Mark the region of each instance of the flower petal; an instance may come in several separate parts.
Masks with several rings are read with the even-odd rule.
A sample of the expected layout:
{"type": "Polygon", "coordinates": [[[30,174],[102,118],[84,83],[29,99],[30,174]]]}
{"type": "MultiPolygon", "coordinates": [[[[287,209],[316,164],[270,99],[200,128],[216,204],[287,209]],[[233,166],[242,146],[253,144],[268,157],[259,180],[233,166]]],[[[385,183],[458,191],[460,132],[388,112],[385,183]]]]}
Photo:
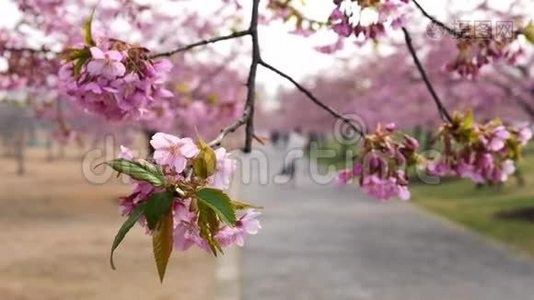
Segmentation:
{"type": "Polygon", "coordinates": [[[103,51],[97,47],[91,47],[90,50],[91,54],[94,60],[95,59],[99,59],[97,60],[104,59],[105,59],[105,55],[103,51]]]}
{"type": "Polygon", "coordinates": [[[111,51],[108,51],[104,54],[111,60],[113,60],[119,62],[123,59],[123,55],[119,52],[114,50],[109,50],[111,51]]]}
{"type": "Polygon", "coordinates": [[[185,157],[179,156],[181,157],[175,157],[173,162],[173,166],[174,166],[176,172],[180,173],[185,170],[187,164],[187,160],[185,157]]]}
{"type": "Polygon", "coordinates": [[[190,158],[194,157],[200,153],[200,151],[196,144],[192,143],[188,143],[184,144],[180,147],[180,151],[182,155],[188,158],[190,158]]]}

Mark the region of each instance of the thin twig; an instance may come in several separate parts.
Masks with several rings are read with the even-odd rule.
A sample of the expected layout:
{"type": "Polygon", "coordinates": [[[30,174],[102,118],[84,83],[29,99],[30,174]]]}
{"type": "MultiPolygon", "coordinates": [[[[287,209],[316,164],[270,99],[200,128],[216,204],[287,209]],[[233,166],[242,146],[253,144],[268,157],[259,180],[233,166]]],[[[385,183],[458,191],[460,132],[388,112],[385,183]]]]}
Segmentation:
{"type": "Polygon", "coordinates": [[[418,57],[413,45],[411,37],[407,29],[404,26],[402,29],[404,33],[406,45],[415,63],[420,74],[437,107],[441,117],[445,121],[452,122],[452,117],[446,109],[436,92],[421,62],[418,57]]]}
{"type": "Polygon", "coordinates": [[[204,40],[191,44],[181,47],[171,51],[155,54],[150,57],[151,59],[162,57],[166,57],[171,56],[178,53],[190,50],[197,47],[206,45],[226,40],[233,39],[245,36],[251,34],[251,30],[247,30],[243,31],[240,31],[227,35],[204,40]]]}
{"type": "Polygon", "coordinates": [[[252,51],[251,64],[247,84],[247,97],[245,105],[245,110],[248,111],[248,116],[246,122],[245,144],[243,152],[250,153],[252,149],[252,145],[254,138],[254,122],[256,83],[257,66],[261,60],[258,32],[257,27],[258,27],[259,5],[260,0],[253,0],[250,26],[248,32],[250,32],[252,43],[252,51]]]}
{"type": "Polygon", "coordinates": [[[418,0],[412,0],[412,1],[417,7],[425,17],[426,17],[433,23],[437,25],[445,30],[450,34],[457,38],[462,38],[464,35],[460,32],[458,32],[452,28],[447,26],[447,25],[442,22],[438,20],[427,12],[417,1],[418,0]]]}
{"type": "Polygon", "coordinates": [[[327,105],[315,96],[308,90],[298,83],[298,82],[288,75],[264,61],[260,60],[259,64],[275,73],[291,82],[296,88],[304,94],[314,103],[320,107],[325,110],[337,119],[341,120],[348,125],[357,133],[361,136],[364,136],[364,132],[353,124],[350,119],[345,117],[332,108],[327,105]]]}
{"type": "Polygon", "coordinates": [[[50,50],[46,48],[37,49],[26,47],[17,48],[15,47],[4,47],[0,46],[0,52],[2,51],[15,52],[29,52],[35,54],[45,54],[49,53],[57,55],[61,53],[50,50]]]}
{"type": "Polygon", "coordinates": [[[209,146],[212,147],[218,147],[226,136],[234,132],[239,128],[246,124],[249,117],[250,111],[251,110],[247,107],[246,107],[241,117],[236,121],[230,125],[222,129],[217,137],[213,140],[209,142],[209,146]]]}

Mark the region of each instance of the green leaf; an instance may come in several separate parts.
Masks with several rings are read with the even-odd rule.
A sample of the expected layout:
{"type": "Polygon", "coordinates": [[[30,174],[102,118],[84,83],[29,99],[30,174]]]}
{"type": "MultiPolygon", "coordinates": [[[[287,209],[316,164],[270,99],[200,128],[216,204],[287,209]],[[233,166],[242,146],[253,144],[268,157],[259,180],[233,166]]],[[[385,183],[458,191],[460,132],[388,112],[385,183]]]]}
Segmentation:
{"type": "Polygon", "coordinates": [[[72,48],[64,50],[61,55],[62,59],[68,62],[74,62],[73,72],[74,78],[78,78],[84,65],[92,58],[89,47],[85,47],[83,48],[72,48]]]}
{"type": "Polygon", "coordinates": [[[85,48],[70,48],[63,51],[61,55],[62,58],[69,62],[72,61],[76,60],[80,58],[91,58],[92,56],[88,47],[83,47],[85,48]]]}
{"type": "Polygon", "coordinates": [[[80,76],[81,72],[81,70],[85,64],[89,59],[89,58],[84,57],[80,57],[75,64],[73,70],[73,74],[75,78],[78,78],[80,76]]]}
{"type": "Polygon", "coordinates": [[[228,224],[228,225],[235,226],[236,222],[236,218],[234,208],[232,207],[231,200],[223,191],[217,189],[209,188],[204,188],[197,191],[196,194],[198,201],[208,206],[220,217],[222,221],[228,224]]]}
{"type": "Polygon", "coordinates": [[[198,209],[199,213],[197,223],[200,229],[200,235],[208,244],[213,254],[216,256],[220,253],[223,253],[223,250],[215,236],[218,232],[220,223],[215,212],[207,205],[201,202],[198,202],[198,209]]]}
{"type": "Polygon", "coordinates": [[[163,281],[168,263],[173,247],[173,216],[171,210],[162,217],[157,224],[156,229],[152,236],[153,246],[153,251],[156,264],[160,280],[160,282],[164,282],[163,281]]]}
{"type": "Polygon", "coordinates": [[[471,110],[469,110],[465,116],[464,119],[462,127],[463,129],[467,130],[472,128],[475,122],[474,117],[473,111],[471,110]]]}
{"type": "Polygon", "coordinates": [[[200,152],[193,162],[193,169],[196,175],[204,179],[205,179],[211,176],[216,172],[217,166],[217,162],[215,153],[212,148],[203,141],[199,141],[198,144],[199,144],[200,152]]]}
{"type": "Polygon", "coordinates": [[[171,209],[174,197],[172,192],[164,191],[166,192],[157,193],[153,194],[147,201],[146,203],[144,212],[148,227],[152,230],[155,228],[162,216],[168,213],[171,209]]]}
{"type": "Polygon", "coordinates": [[[157,187],[160,187],[164,185],[164,176],[162,170],[158,167],[146,161],[131,161],[123,159],[116,159],[105,163],[118,172],[125,174],[136,180],[148,182],[157,187]]]}
{"type": "Polygon", "coordinates": [[[132,212],[128,218],[123,224],[116,235],[113,242],[111,250],[110,259],[110,264],[112,269],[115,270],[115,265],[113,260],[113,256],[114,252],[129,231],[135,224],[140,218],[144,211],[144,204],[141,204],[132,212]]]}
{"type": "Polygon", "coordinates": [[[84,41],[87,46],[95,46],[96,44],[92,36],[92,24],[96,9],[96,7],[94,7],[90,16],[86,21],[83,28],[83,35],[84,41]]]}
{"type": "Polygon", "coordinates": [[[263,209],[263,207],[262,206],[258,206],[251,204],[243,202],[232,200],[231,203],[234,208],[234,209],[238,210],[255,209],[263,209]]]}

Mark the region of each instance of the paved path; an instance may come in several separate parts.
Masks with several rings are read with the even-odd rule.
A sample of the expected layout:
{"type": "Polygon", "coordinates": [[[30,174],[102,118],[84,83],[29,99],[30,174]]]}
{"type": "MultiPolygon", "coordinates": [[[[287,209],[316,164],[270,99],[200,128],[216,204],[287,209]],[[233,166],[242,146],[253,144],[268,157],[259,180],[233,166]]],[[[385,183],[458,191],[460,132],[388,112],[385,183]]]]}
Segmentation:
{"type": "MultiPolygon", "coordinates": [[[[369,299],[436,300],[467,299],[494,300],[510,299],[515,300],[534,299],[534,261],[513,256],[504,248],[488,242],[473,234],[420,211],[409,204],[394,202],[384,204],[368,200],[352,188],[321,187],[301,181],[296,187],[289,185],[284,186],[252,184],[244,186],[241,192],[241,198],[266,206],[262,220],[263,228],[259,235],[249,239],[242,254],[243,300],[340,300],[369,299]]],[[[272,164],[275,171],[278,167],[276,160],[272,164]]]]}

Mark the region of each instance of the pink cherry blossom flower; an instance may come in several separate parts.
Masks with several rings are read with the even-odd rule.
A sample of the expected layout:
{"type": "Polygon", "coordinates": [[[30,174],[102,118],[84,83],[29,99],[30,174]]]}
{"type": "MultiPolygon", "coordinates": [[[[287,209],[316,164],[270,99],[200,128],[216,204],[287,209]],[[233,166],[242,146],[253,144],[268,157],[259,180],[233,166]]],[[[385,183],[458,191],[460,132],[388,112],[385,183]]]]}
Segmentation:
{"type": "Polygon", "coordinates": [[[226,227],[217,233],[216,238],[223,247],[227,247],[234,244],[240,247],[244,247],[244,242],[246,235],[256,235],[261,227],[260,221],[256,219],[261,214],[259,211],[252,209],[246,211],[242,217],[238,219],[237,223],[235,227],[226,227]]]}
{"type": "Polygon", "coordinates": [[[151,145],[155,150],[153,157],[157,164],[173,166],[176,172],[180,173],[185,170],[188,160],[198,155],[200,151],[196,144],[189,138],[181,138],[171,135],[159,132],[153,136],[150,142],[151,145]]]}
{"type": "Polygon", "coordinates": [[[527,126],[523,126],[520,130],[519,128],[518,137],[518,139],[521,144],[521,145],[525,146],[532,137],[533,135],[532,130],[526,125],[527,126]]]}
{"type": "Polygon", "coordinates": [[[120,152],[119,157],[126,160],[132,160],[134,157],[132,150],[127,147],[120,145],[120,152]]]}
{"type": "Polygon", "coordinates": [[[100,75],[106,78],[111,79],[125,75],[126,70],[125,66],[121,62],[123,56],[120,52],[113,50],[103,51],[97,47],[90,48],[91,54],[93,59],[87,64],[87,70],[89,74],[96,76],[100,75]]]}
{"type": "Polygon", "coordinates": [[[503,182],[507,181],[509,176],[515,173],[516,169],[515,164],[513,160],[507,160],[503,161],[500,167],[501,167],[501,173],[499,179],[502,183],[503,182]]]}
{"type": "Polygon", "coordinates": [[[494,151],[498,151],[502,149],[504,146],[506,141],[510,136],[510,134],[504,126],[499,126],[493,130],[491,140],[488,146],[490,150],[494,151]]]}
{"type": "Polygon", "coordinates": [[[191,203],[191,199],[185,199],[187,200],[176,201],[173,208],[174,212],[174,219],[175,227],[173,232],[174,244],[174,249],[178,251],[184,251],[188,250],[191,246],[195,244],[196,236],[199,231],[198,226],[196,222],[196,214],[192,212],[190,207],[191,203]]]}
{"type": "Polygon", "coordinates": [[[407,186],[399,186],[397,187],[398,191],[397,194],[399,198],[400,199],[406,201],[410,199],[411,198],[411,194],[407,186]]]}
{"type": "Polygon", "coordinates": [[[177,251],[185,251],[195,244],[194,240],[190,238],[188,233],[189,231],[189,226],[193,226],[189,223],[178,223],[175,228],[173,232],[173,242],[174,246],[173,249],[177,251]]]}
{"type": "Polygon", "coordinates": [[[338,175],[336,178],[336,182],[341,185],[344,185],[350,183],[354,176],[353,175],[352,169],[345,169],[338,173],[338,175]]]}
{"type": "Polygon", "coordinates": [[[131,214],[139,204],[145,201],[149,198],[152,193],[156,192],[156,188],[150,184],[146,182],[132,181],[135,185],[134,189],[130,195],[125,197],[120,197],[120,211],[121,215],[126,216],[131,214]]]}
{"type": "Polygon", "coordinates": [[[232,175],[235,169],[235,161],[230,158],[230,154],[226,150],[226,149],[221,147],[214,151],[216,156],[217,162],[217,170],[210,180],[213,187],[223,190],[228,188],[231,182],[232,175]]]}

